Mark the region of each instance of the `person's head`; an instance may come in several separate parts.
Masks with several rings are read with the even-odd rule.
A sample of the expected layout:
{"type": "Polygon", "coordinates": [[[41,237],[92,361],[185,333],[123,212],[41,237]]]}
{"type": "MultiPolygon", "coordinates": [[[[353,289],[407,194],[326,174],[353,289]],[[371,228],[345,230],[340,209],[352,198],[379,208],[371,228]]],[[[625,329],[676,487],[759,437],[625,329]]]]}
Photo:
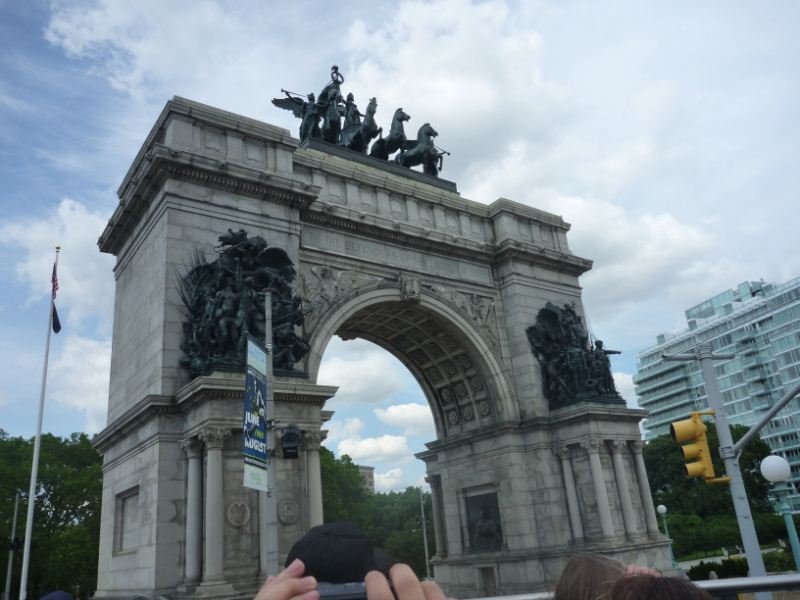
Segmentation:
{"type": "Polygon", "coordinates": [[[608,592],[617,579],[625,573],[627,567],[621,561],[598,554],[578,554],[568,560],[554,590],[553,600],[602,600],[608,597],[608,592]]]}
{"type": "Polygon", "coordinates": [[[347,94],[346,100],[349,102],[353,102],[354,98],[353,93],[351,92],[347,94]]]}
{"type": "Polygon", "coordinates": [[[644,598],[651,600],[713,600],[710,595],[689,580],[645,574],[625,575],[618,579],[611,588],[608,595],[608,600],[638,600],[644,598]]]}

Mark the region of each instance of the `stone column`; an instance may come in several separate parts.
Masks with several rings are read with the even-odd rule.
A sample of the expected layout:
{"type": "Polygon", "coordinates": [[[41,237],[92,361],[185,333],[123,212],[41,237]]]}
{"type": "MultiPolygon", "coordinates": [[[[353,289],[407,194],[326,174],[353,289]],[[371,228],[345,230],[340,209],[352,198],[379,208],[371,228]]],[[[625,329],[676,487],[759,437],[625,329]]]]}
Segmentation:
{"type": "Polygon", "coordinates": [[[627,534],[630,536],[636,534],[636,518],[631,499],[627,473],[625,468],[622,454],[627,446],[627,442],[622,440],[614,440],[609,442],[609,448],[611,453],[613,466],[617,488],[620,499],[622,510],[624,526],[627,534]]]}
{"type": "Polygon", "coordinates": [[[204,552],[205,558],[203,583],[222,580],[223,568],[224,493],[223,486],[223,462],[222,451],[225,439],[231,435],[228,429],[210,427],[201,431],[200,436],[206,446],[207,452],[205,498],[205,541],[204,552]]]}
{"type": "Polygon", "coordinates": [[[590,468],[603,537],[614,537],[614,530],[609,501],[599,452],[601,445],[600,439],[590,439],[586,446],[589,456],[590,468]]]}
{"type": "Polygon", "coordinates": [[[323,524],[323,509],[319,451],[321,442],[325,439],[327,432],[316,430],[318,431],[303,431],[303,437],[307,460],[307,478],[308,502],[309,528],[323,524]]]}
{"type": "Polygon", "coordinates": [[[203,490],[202,463],[202,442],[196,437],[189,437],[182,440],[181,445],[187,457],[187,480],[185,542],[186,546],[185,559],[185,583],[195,583],[200,580],[202,573],[202,550],[203,528],[202,498],[203,490]]]}
{"type": "Polygon", "coordinates": [[[566,444],[554,450],[554,453],[560,458],[561,462],[562,471],[566,493],[568,510],[572,531],[574,541],[581,542],[584,540],[584,533],[581,518],[571,459],[570,449],[566,444]]]}
{"type": "Polygon", "coordinates": [[[447,552],[445,545],[443,531],[443,516],[441,513],[441,476],[438,475],[426,476],[426,481],[430,484],[431,488],[432,506],[432,512],[433,524],[436,548],[436,554],[442,558],[447,556],[447,552]]]}
{"type": "Polygon", "coordinates": [[[643,442],[636,440],[630,443],[631,449],[633,453],[639,489],[640,494],[645,516],[646,527],[649,534],[654,535],[660,534],[657,520],[642,452],[643,442]]]}

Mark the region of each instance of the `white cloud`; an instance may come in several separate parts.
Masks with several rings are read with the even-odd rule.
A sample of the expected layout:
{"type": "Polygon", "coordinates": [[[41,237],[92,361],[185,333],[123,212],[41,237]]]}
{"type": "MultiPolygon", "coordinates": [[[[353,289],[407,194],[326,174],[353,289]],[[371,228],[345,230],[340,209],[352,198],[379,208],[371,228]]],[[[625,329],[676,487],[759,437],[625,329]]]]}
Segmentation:
{"type": "Polygon", "coordinates": [[[620,395],[626,400],[628,407],[633,408],[639,408],[638,401],[634,388],[633,375],[628,373],[620,372],[614,372],[612,374],[615,386],[620,395]]]}
{"type": "Polygon", "coordinates": [[[384,435],[376,438],[362,438],[346,439],[340,442],[337,448],[339,455],[346,454],[350,456],[354,462],[367,464],[392,462],[397,463],[408,462],[413,456],[407,444],[407,440],[404,436],[384,435]]]}
{"type": "Polygon", "coordinates": [[[370,348],[364,348],[362,352],[340,356],[327,354],[321,365],[318,380],[319,384],[339,386],[339,390],[330,403],[331,406],[358,402],[375,403],[390,401],[393,395],[403,391],[407,386],[402,368],[399,362],[387,352],[370,344],[370,348]]]}
{"type": "Polygon", "coordinates": [[[435,434],[435,429],[433,419],[430,408],[427,404],[408,403],[389,406],[388,408],[380,408],[373,411],[380,420],[389,425],[403,429],[403,434],[407,436],[431,436],[435,434]]]}
{"type": "Polygon", "coordinates": [[[99,431],[105,424],[106,420],[111,352],[111,343],[107,340],[94,340],[68,334],[64,340],[61,352],[52,365],[48,383],[50,391],[48,395],[54,398],[58,403],[85,413],[86,417],[85,431],[92,433],[99,431]]]}
{"type": "Polygon", "coordinates": [[[16,267],[17,276],[29,287],[29,302],[50,297],[50,280],[56,245],[61,246],[58,269],[59,289],[57,303],[63,326],[75,327],[88,317],[99,317],[103,326],[110,331],[114,294],[113,257],[99,253],[96,243],[108,220],[75,200],[63,199],[54,212],[44,216],[25,217],[12,221],[0,221],[0,243],[17,246],[19,258],[16,267]]]}
{"type": "Polygon", "coordinates": [[[335,447],[336,444],[346,438],[350,438],[357,439],[365,424],[360,418],[352,417],[344,420],[343,422],[335,418],[324,425],[328,433],[323,443],[328,447],[335,447]]]}
{"type": "Polygon", "coordinates": [[[393,468],[383,473],[375,472],[374,477],[376,491],[380,492],[401,491],[407,487],[404,482],[404,473],[402,469],[398,468],[393,468]]]}

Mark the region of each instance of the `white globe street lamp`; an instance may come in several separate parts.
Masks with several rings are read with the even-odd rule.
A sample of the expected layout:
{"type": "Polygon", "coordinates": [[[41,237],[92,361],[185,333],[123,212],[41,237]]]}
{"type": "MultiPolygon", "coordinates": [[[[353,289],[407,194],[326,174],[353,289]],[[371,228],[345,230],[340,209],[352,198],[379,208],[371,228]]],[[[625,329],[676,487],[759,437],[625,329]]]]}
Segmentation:
{"type": "Polygon", "coordinates": [[[791,468],[787,460],[781,456],[772,454],[761,461],[760,470],[765,479],[774,484],[785,484],[773,486],[773,491],[777,500],[776,505],[777,510],[784,518],[797,572],[800,571],[800,543],[792,516],[790,507],[786,500],[789,491],[784,482],[791,476],[791,468]]]}
{"type": "Polygon", "coordinates": [[[773,483],[784,482],[788,479],[791,473],[791,469],[787,460],[781,456],[772,454],[763,459],[760,466],[760,470],[765,479],[773,483]]]}
{"type": "Polygon", "coordinates": [[[662,520],[664,529],[664,533],[666,537],[671,539],[670,540],[670,556],[673,567],[678,567],[677,563],[675,560],[673,551],[671,538],[670,538],[668,528],[666,517],[667,512],[667,508],[664,504],[659,504],[656,509],[658,513],[662,516],[662,520]]]}

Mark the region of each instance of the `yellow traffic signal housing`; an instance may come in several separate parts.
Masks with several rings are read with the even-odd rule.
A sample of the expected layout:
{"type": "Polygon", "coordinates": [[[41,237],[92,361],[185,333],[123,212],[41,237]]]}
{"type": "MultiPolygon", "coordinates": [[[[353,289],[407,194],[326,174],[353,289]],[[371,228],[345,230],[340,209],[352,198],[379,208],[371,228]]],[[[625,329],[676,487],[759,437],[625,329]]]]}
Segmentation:
{"type": "Polygon", "coordinates": [[[672,439],[679,444],[686,442],[692,442],[680,447],[685,461],[690,461],[685,466],[688,476],[693,478],[702,477],[707,480],[716,479],[706,433],[707,428],[702,419],[702,415],[710,413],[693,412],[690,419],[675,422],[670,425],[670,431],[672,439]]]}

